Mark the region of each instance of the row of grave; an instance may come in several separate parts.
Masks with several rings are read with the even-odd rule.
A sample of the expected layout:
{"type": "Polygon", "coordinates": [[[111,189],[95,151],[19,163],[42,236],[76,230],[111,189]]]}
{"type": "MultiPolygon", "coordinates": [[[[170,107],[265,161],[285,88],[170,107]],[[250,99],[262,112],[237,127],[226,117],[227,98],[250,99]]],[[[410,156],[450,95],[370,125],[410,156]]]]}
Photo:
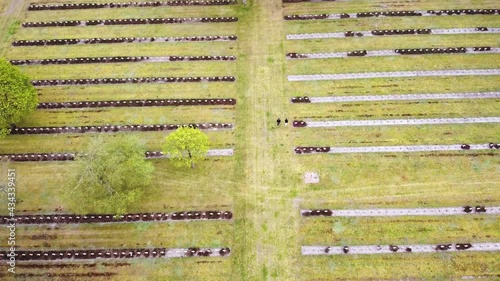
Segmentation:
{"type": "Polygon", "coordinates": [[[284,16],[284,20],[310,20],[333,19],[359,18],[376,17],[393,17],[416,16],[438,16],[443,15],[447,16],[454,15],[496,15],[500,14],[500,9],[454,9],[452,10],[439,10],[417,11],[395,11],[373,12],[344,13],[338,14],[323,14],[301,15],[290,15],[284,16]]]}
{"type": "Polygon", "coordinates": [[[229,123],[194,123],[190,124],[173,124],[139,125],[116,125],[96,126],[56,127],[16,127],[9,129],[11,135],[55,134],[68,133],[89,133],[112,132],[130,132],[139,131],[143,132],[162,131],[166,131],[175,130],[182,127],[186,127],[195,128],[203,130],[218,129],[229,129],[233,128],[233,125],[229,123]]]}
{"type": "Polygon", "coordinates": [[[128,19],[116,19],[94,20],[81,20],[59,21],[37,22],[30,22],[22,23],[22,28],[39,27],[49,27],[86,26],[109,25],[133,25],[156,24],[167,24],[188,23],[192,22],[207,23],[234,22],[238,22],[238,18],[234,17],[203,17],[201,18],[150,18],[142,19],[138,18],[128,19]]]}
{"type": "MultiPolygon", "coordinates": [[[[331,147],[307,147],[299,146],[294,149],[295,154],[299,154],[322,153],[327,153],[331,152],[331,147]]],[[[489,149],[500,149],[500,143],[489,143],[488,145],[489,149]]],[[[461,144],[460,147],[463,150],[467,150],[471,149],[471,145],[469,144],[461,144]]]]}
{"type": "Polygon", "coordinates": [[[415,125],[438,124],[457,124],[480,123],[500,123],[500,117],[464,117],[460,118],[441,118],[399,119],[366,120],[350,120],[328,121],[307,121],[307,123],[304,121],[294,121],[293,123],[295,127],[332,127],[355,126],[374,126],[397,125],[415,125]]]}
{"type": "Polygon", "coordinates": [[[290,98],[292,103],[324,103],[347,102],[357,102],[380,101],[392,101],[415,100],[436,100],[459,99],[495,99],[500,98],[500,92],[467,92],[465,93],[432,93],[410,94],[381,95],[366,95],[344,96],[307,97],[307,96],[290,98]]]}
{"type": "Polygon", "coordinates": [[[40,65],[63,64],[82,64],[105,63],[139,62],[153,62],[176,61],[232,61],[236,60],[236,56],[173,56],[157,57],[135,56],[130,56],[124,57],[121,56],[117,57],[89,57],[69,58],[47,59],[43,59],[39,60],[35,59],[21,60],[10,60],[10,63],[14,65],[40,65]]]}
{"type": "Polygon", "coordinates": [[[176,37],[124,37],[110,38],[68,39],[59,39],[37,40],[18,40],[13,42],[11,46],[53,46],[66,45],[89,44],[105,44],[128,43],[141,43],[164,42],[194,42],[217,41],[236,41],[238,37],[233,35],[225,36],[214,35],[216,36],[198,36],[176,37]]]}
{"type": "Polygon", "coordinates": [[[191,106],[214,105],[235,105],[237,100],[229,98],[230,99],[161,99],[139,100],[129,100],[107,101],[90,101],[92,102],[84,101],[73,102],[51,103],[39,103],[37,107],[39,109],[51,109],[74,108],[92,108],[115,107],[141,107],[164,106],[191,106]]]}
{"type": "MultiPolygon", "coordinates": [[[[324,58],[335,57],[350,57],[371,56],[394,55],[400,54],[401,55],[409,55],[432,54],[452,54],[456,53],[461,54],[466,53],[477,52],[479,53],[492,51],[492,47],[488,46],[483,46],[481,47],[458,47],[436,48],[418,48],[404,49],[384,50],[376,51],[358,50],[339,53],[326,53],[318,54],[296,53],[287,53],[286,57],[290,59],[324,58]]],[[[498,48],[494,48],[496,52],[498,48]]]]}
{"type": "Polygon", "coordinates": [[[237,4],[237,0],[205,0],[197,1],[199,0],[191,1],[193,0],[187,1],[180,0],[178,1],[159,1],[137,2],[124,2],[122,3],[118,2],[96,3],[82,3],[48,4],[31,4],[27,7],[29,11],[56,10],[88,9],[116,8],[137,7],[149,7],[172,6],[201,6],[224,5],[233,5],[237,4]]]}
{"type": "MultiPolygon", "coordinates": [[[[71,161],[75,160],[76,153],[21,153],[19,154],[0,154],[0,161],[6,160],[10,161],[19,162],[29,162],[52,161],[71,161]]],[[[208,151],[207,156],[233,156],[233,149],[214,149],[208,151]]],[[[145,151],[145,159],[168,158],[168,155],[163,154],[163,152],[159,151],[145,151]]]]}
{"type": "MultiPolygon", "coordinates": [[[[397,252],[401,250],[405,252],[412,252],[412,248],[410,247],[405,247],[401,248],[397,246],[393,245],[388,245],[388,250],[392,252],[397,252]]],[[[437,251],[446,251],[452,249],[452,244],[437,244],[439,245],[435,245],[434,249],[437,251]]],[[[472,248],[472,244],[468,243],[459,243],[455,244],[455,249],[458,250],[466,250],[472,248]]],[[[348,246],[343,246],[342,249],[343,253],[348,254],[350,250],[348,246]]],[[[324,251],[326,254],[330,253],[331,247],[326,247],[324,251]]],[[[380,250],[382,250],[382,247],[380,247],[380,250]]]]}
{"type": "Polygon", "coordinates": [[[448,251],[449,252],[471,251],[478,252],[485,252],[500,251],[500,243],[490,242],[485,243],[476,243],[436,244],[424,244],[388,245],[365,245],[343,246],[330,246],[326,247],[321,245],[313,246],[302,246],[301,251],[302,255],[338,255],[351,254],[355,255],[360,254],[381,254],[404,253],[432,253],[448,251]]]}
{"type": "Polygon", "coordinates": [[[51,224],[56,223],[71,224],[94,223],[107,223],[151,221],[189,220],[230,220],[233,216],[232,212],[228,211],[181,211],[183,212],[163,213],[143,213],[127,214],[116,216],[109,214],[88,214],[84,215],[74,214],[57,214],[37,215],[5,216],[0,216],[0,224],[8,224],[12,223],[21,224],[51,224]]]}
{"type": "Polygon", "coordinates": [[[123,249],[104,249],[82,250],[63,250],[41,251],[30,251],[18,250],[14,252],[8,251],[0,251],[0,260],[11,260],[12,256],[16,261],[41,260],[67,260],[112,259],[141,258],[164,258],[204,256],[225,256],[231,253],[229,248],[214,248],[216,249],[192,247],[193,248],[181,249],[155,248],[123,249]]]}
{"type": "Polygon", "coordinates": [[[62,80],[58,79],[50,80],[35,80],[30,82],[35,86],[50,86],[73,85],[90,85],[113,84],[121,84],[144,83],[163,83],[206,82],[234,82],[236,79],[232,76],[211,76],[209,77],[157,77],[135,78],[104,78],[82,79],[70,79],[62,80]]]}
{"type": "MultiPolygon", "coordinates": [[[[324,209],[314,209],[312,210],[305,210],[301,211],[301,215],[304,217],[317,216],[326,216],[328,217],[333,216],[335,211],[337,211],[338,210],[324,209]]],[[[462,207],[462,212],[468,214],[473,212],[476,213],[486,213],[487,211],[485,206],[479,206],[479,205],[474,207],[470,206],[466,206],[462,207]]]]}
{"type": "Polygon", "coordinates": [[[348,31],[344,32],[322,33],[291,34],[289,34],[285,37],[289,40],[319,39],[331,38],[358,37],[368,36],[401,35],[425,35],[432,34],[436,35],[459,34],[481,34],[486,33],[495,34],[500,32],[500,28],[478,27],[472,28],[466,28],[444,29],[400,29],[364,31],[348,31]]]}
{"type": "MultiPolygon", "coordinates": [[[[500,149],[500,144],[496,143],[491,143],[487,144],[465,144],[443,145],[425,145],[403,146],[376,146],[360,147],[356,146],[344,147],[297,147],[293,150],[297,154],[303,154],[330,153],[334,154],[355,153],[382,153],[423,152],[448,151],[477,150],[491,150],[500,149]]],[[[487,153],[487,155],[495,156],[495,153],[487,153]]],[[[429,155],[433,157],[433,154],[429,155]]]]}
{"type": "Polygon", "coordinates": [[[292,103],[300,103],[323,102],[318,99],[330,99],[328,98],[344,99],[347,101],[380,100],[404,100],[405,98],[412,99],[440,99],[463,98],[499,98],[500,92],[479,92],[477,93],[459,93],[437,94],[411,94],[393,95],[371,96],[355,96],[321,97],[313,97],[311,98],[307,96],[292,97],[291,100],[292,103]]]}

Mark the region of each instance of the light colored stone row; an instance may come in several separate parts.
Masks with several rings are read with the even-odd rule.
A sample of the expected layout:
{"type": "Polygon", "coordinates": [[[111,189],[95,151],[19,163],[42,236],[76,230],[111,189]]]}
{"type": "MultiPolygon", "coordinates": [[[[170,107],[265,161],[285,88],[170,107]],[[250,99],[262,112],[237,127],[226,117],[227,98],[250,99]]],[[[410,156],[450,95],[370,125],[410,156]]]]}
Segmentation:
{"type": "MultiPolygon", "coordinates": [[[[179,258],[186,257],[185,251],[189,250],[185,248],[173,248],[171,249],[167,249],[167,250],[164,257],[167,258],[179,258]]],[[[212,252],[210,255],[210,257],[219,257],[221,256],[219,252],[222,248],[204,248],[199,250],[201,250],[201,251],[210,249],[212,252]]],[[[230,255],[228,252],[228,254],[224,256],[228,256],[230,255]]]]}
{"type": "MultiPolygon", "coordinates": [[[[379,146],[357,147],[331,147],[329,153],[335,154],[354,153],[373,153],[400,152],[421,152],[444,151],[457,151],[464,150],[461,148],[461,144],[455,144],[453,145],[426,145],[404,146],[379,146]]],[[[471,144],[469,150],[492,150],[489,148],[489,144],[471,144]]]]}
{"type": "Polygon", "coordinates": [[[234,152],[235,151],[231,148],[232,149],[217,149],[209,150],[207,154],[207,156],[233,156],[234,152]]]}
{"type": "MultiPolygon", "coordinates": [[[[207,157],[222,156],[233,156],[234,152],[235,151],[231,148],[229,149],[214,149],[208,150],[207,157]]],[[[159,154],[161,155],[157,155],[158,152],[150,152],[152,156],[149,158],[170,158],[170,156],[169,155],[165,155],[162,153],[159,154]]]]}
{"type": "Polygon", "coordinates": [[[310,81],[333,80],[360,79],[389,78],[412,77],[422,77],[445,76],[473,76],[496,75],[500,75],[500,69],[477,69],[473,70],[446,70],[424,71],[407,71],[385,72],[376,72],[354,73],[330,74],[301,75],[288,75],[288,81],[310,81]]]}
{"type": "MultiPolygon", "coordinates": [[[[500,28],[489,28],[485,31],[476,30],[476,28],[455,28],[453,29],[432,29],[430,35],[434,34],[438,35],[453,34],[493,34],[500,33],[500,28]]],[[[331,33],[314,33],[294,34],[290,34],[286,35],[286,39],[291,40],[317,39],[334,38],[342,38],[346,37],[344,32],[335,32],[331,33]]],[[[399,36],[397,35],[373,35],[371,31],[355,31],[355,33],[360,33],[364,37],[369,37],[374,36],[378,37],[389,36],[399,36]]],[[[429,35],[427,34],[404,34],[407,35],[416,35],[414,36],[423,35],[429,35]]]]}
{"type": "MultiPolygon", "coordinates": [[[[346,13],[350,16],[349,17],[344,19],[347,19],[360,18],[364,19],[368,18],[383,18],[387,17],[390,18],[399,17],[403,17],[401,16],[389,16],[381,15],[370,17],[359,17],[358,18],[357,13],[346,13]]],[[[445,13],[439,14],[439,15],[435,13],[430,13],[427,11],[419,10],[417,10],[413,12],[420,13],[422,17],[423,16],[454,16],[457,14],[449,15],[445,13]]],[[[341,14],[328,14],[327,18],[326,19],[332,20],[343,19],[342,17],[341,19],[341,14]]],[[[460,14],[460,16],[466,16],[467,14],[463,13],[465,14],[460,14]]],[[[315,19],[313,20],[317,20],[319,19],[315,19]]]]}
{"type": "MultiPolygon", "coordinates": [[[[411,208],[405,209],[401,208],[397,209],[359,209],[341,210],[337,210],[331,209],[332,213],[331,217],[374,217],[397,216],[437,216],[460,215],[485,214],[492,214],[496,215],[500,214],[500,207],[485,207],[486,212],[476,212],[474,208],[468,213],[464,211],[464,207],[447,207],[445,208],[411,208]]],[[[301,210],[301,214],[307,212],[312,210],[301,210]]]]}
{"type": "Polygon", "coordinates": [[[380,95],[358,96],[344,96],[322,97],[309,97],[311,103],[323,103],[346,102],[356,102],[379,101],[409,100],[423,100],[446,99],[479,99],[496,98],[500,98],[500,92],[480,92],[476,93],[459,93],[437,94],[409,94],[387,95],[380,95]]]}
{"type": "MultiPolygon", "coordinates": [[[[390,245],[377,245],[355,246],[350,246],[347,255],[358,254],[386,254],[403,253],[407,254],[416,253],[429,253],[452,252],[475,252],[500,251],[500,243],[473,243],[471,248],[461,250],[455,249],[455,244],[451,244],[451,248],[446,250],[436,250],[437,245],[427,244],[403,245],[393,245],[399,247],[396,252],[390,250],[390,245]],[[411,249],[411,253],[406,251],[407,248],[411,249]]],[[[327,246],[302,246],[301,249],[302,255],[346,255],[343,250],[343,246],[329,246],[328,253],[324,252],[327,246]]]]}
{"type": "Polygon", "coordinates": [[[467,117],[465,118],[446,118],[424,119],[400,119],[378,120],[354,120],[332,121],[306,121],[308,127],[334,127],[357,126],[379,126],[402,125],[416,125],[439,124],[455,124],[478,123],[500,123],[500,117],[467,117]]]}
{"type": "MultiPolygon", "coordinates": [[[[391,56],[404,56],[427,55],[431,54],[421,54],[405,55],[398,53],[394,50],[378,50],[374,51],[367,51],[367,54],[363,56],[347,56],[348,52],[319,53],[312,53],[300,54],[308,56],[305,58],[299,58],[302,59],[315,59],[338,58],[345,58],[368,57],[391,56]]],[[[474,48],[466,48],[468,52],[464,53],[443,53],[443,55],[450,54],[481,54],[496,53],[500,53],[500,48],[492,48],[488,51],[474,51],[474,48]]],[[[417,49],[427,49],[425,48],[414,48],[417,49]]],[[[431,55],[436,55],[435,53],[431,55]]]]}

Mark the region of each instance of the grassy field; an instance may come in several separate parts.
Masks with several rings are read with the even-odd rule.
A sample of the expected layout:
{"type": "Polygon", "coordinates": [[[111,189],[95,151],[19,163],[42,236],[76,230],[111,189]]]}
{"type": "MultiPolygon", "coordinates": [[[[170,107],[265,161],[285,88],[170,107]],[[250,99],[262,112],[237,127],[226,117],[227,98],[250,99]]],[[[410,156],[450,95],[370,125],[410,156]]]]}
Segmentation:
{"type": "MultiPolygon", "coordinates": [[[[159,259],[96,263],[92,264],[63,262],[64,268],[41,262],[39,267],[19,264],[18,280],[89,280],[89,276],[68,274],[104,273],[92,279],[123,280],[389,280],[401,279],[451,280],[470,275],[492,281],[500,277],[500,253],[459,253],[301,257],[300,245],[345,245],[415,243],[498,242],[500,237],[499,216],[340,218],[300,218],[300,208],[407,208],[473,205],[500,206],[499,151],[468,151],[401,154],[396,153],[328,155],[294,155],[294,146],[350,146],[485,143],[500,140],[500,127],[496,124],[484,124],[325,128],[276,128],[275,119],[334,120],[500,116],[499,99],[372,102],[361,103],[291,104],[290,98],[296,96],[373,95],[499,91],[500,83],[497,76],[399,78],[306,82],[287,82],[287,75],[379,71],[499,68],[499,56],[495,54],[469,55],[439,55],[311,60],[286,60],[287,52],[311,53],[404,48],[471,46],[499,46],[500,40],[497,34],[403,36],[302,40],[285,40],[286,34],[304,32],[331,32],[393,28],[415,28],[500,27],[499,16],[473,16],[352,19],[337,21],[283,21],[283,15],[374,11],[479,8],[499,8],[494,0],[448,1],[399,1],[369,0],[291,4],[282,4],[280,0],[249,1],[248,6],[134,8],[90,10],[26,12],[27,2],[19,1],[7,16],[0,19],[0,53],[9,59],[31,59],[112,56],[235,55],[238,60],[229,62],[185,62],[26,66],[20,68],[34,79],[49,79],[231,75],[237,78],[236,83],[193,83],[44,87],[37,89],[41,102],[87,101],[158,98],[237,98],[237,106],[113,108],[73,110],[38,110],[21,126],[64,126],[145,123],[225,122],[235,124],[234,130],[207,131],[213,148],[236,148],[234,157],[209,158],[193,170],[176,169],[166,159],[151,160],[156,168],[154,184],[143,199],[132,207],[133,212],[161,212],[217,209],[234,211],[233,221],[42,226],[18,226],[17,235],[20,248],[50,249],[57,248],[230,246],[233,254],[227,258],[159,259]],[[138,36],[197,36],[202,35],[238,35],[238,42],[155,43],[37,47],[7,47],[14,40],[138,36]],[[32,21],[158,17],[197,17],[202,16],[238,16],[238,23],[78,27],[19,28],[19,22],[32,21]],[[303,172],[319,172],[321,183],[309,186],[303,183],[303,172]]],[[[18,174],[18,214],[52,213],[59,208],[69,213],[57,189],[74,171],[74,163],[8,163],[18,174]]],[[[80,151],[95,134],[63,134],[44,136],[8,136],[0,141],[0,153],[80,151]]],[[[168,132],[137,132],[132,134],[138,136],[148,149],[161,149],[161,142],[168,132]]],[[[65,3],[69,0],[37,0],[36,3],[65,3]]],[[[124,133],[104,134],[105,140],[121,137],[124,133]]],[[[0,1],[0,10],[10,7],[12,1],[0,1]]],[[[0,237],[7,236],[7,229],[2,229],[0,237]]],[[[5,265],[0,265],[1,274],[7,271],[5,265]]],[[[8,275],[0,275],[0,279],[10,280],[8,275]]]]}

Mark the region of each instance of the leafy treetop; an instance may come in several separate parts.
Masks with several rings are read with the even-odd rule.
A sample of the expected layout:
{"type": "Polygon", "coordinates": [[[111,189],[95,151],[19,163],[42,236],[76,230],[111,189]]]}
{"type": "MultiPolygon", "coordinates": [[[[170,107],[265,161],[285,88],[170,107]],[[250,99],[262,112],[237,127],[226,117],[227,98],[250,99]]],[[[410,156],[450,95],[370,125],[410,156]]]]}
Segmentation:
{"type": "Polygon", "coordinates": [[[4,59],[0,57],[0,137],[8,134],[8,130],[11,126],[16,125],[33,112],[36,108],[38,103],[37,92],[26,75],[22,73],[18,67],[12,65],[4,59]]]}
{"type": "Polygon", "coordinates": [[[166,137],[163,147],[163,152],[169,156],[173,164],[180,167],[189,167],[194,168],[194,165],[205,158],[208,152],[209,144],[208,136],[198,129],[189,127],[181,127],[166,137]]]}

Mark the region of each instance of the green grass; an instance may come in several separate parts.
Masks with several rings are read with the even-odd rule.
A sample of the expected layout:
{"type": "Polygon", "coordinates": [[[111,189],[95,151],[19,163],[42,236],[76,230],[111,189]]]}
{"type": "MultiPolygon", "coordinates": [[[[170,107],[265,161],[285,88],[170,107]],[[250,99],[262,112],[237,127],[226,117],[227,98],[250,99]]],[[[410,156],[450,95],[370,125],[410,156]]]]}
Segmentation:
{"type": "Polygon", "coordinates": [[[6,56],[10,59],[38,59],[83,57],[120,56],[192,56],[215,55],[236,55],[235,45],[237,44],[233,41],[216,42],[180,42],[158,43],[115,44],[80,45],[60,46],[26,47],[20,47],[12,48],[6,56]]]}
{"type": "Polygon", "coordinates": [[[201,106],[196,109],[197,115],[193,115],[194,109],[188,106],[184,107],[149,107],[113,108],[60,110],[40,110],[33,113],[29,120],[23,123],[24,126],[62,126],[105,125],[106,123],[119,125],[144,124],[160,124],[191,123],[195,122],[206,123],[211,122],[216,123],[229,122],[233,122],[234,107],[224,106],[201,106]]]}
{"type": "Polygon", "coordinates": [[[462,276],[490,276],[492,281],[498,276],[499,260],[499,253],[443,253],[433,255],[425,254],[372,255],[350,256],[343,256],[303,257],[301,264],[301,273],[300,280],[343,280],[355,280],[399,278],[408,278],[436,280],[445,280],[456,279],[460,280],[462,276]]]}
{"type": "MultiPolygon", "coordinates": [[[[59,152],[76,152],[85,151],[89,141],[97,136],[104,136],[105,142],[122,137],[124,134],[138,137],[148,150],[161,150],[165,137],[171,132],[167,131],[161,132],[125,132],[109,134],[103,133],[99,134],[95,133],[79,134],[51,135],[29,135],[31,136],[22,135],[10,136],[2,142],[6,145],[0,148],[0,153],[17,153],[40,152],[54,153],[59,152]]],[[[228,130],[210,131],[203,131],[208,135],[212,149],[221,148],[229,148],[234,147],[234,130],[228,130]]]]}
{"type": "Polygon", "coordinates": [[[295,170],[293,181],[297,183],[302,180],[303,173],[310,171],[318,172],[320,176],[320,183],[305,188],[299,197],[311,207],[315,205],[319,207],[327,206],[339,208],[387,207],[450,206],[465,205],[474,203],[494,206],[500,202],[495,186],[499,184],[498,177],[495,172],[499,164],[498,155],[500,154],[496,151],[489,155],[477,154],[473,152],[398,153],[386,154],[377,153],[369,154],[349,154],[303,155],[297,156],[296,160],[300,166],[295,170]]]}
{"type": "MultiPolygon", "coordinates": [[[[232,239],[230,233],[233,226],[230,221],[201,221],[181,222],[151,222],[103,224],[62,225],[55,228],[44,226],[25,226],[19,225],[16,229],[16,238],[23,241],[19,248],[44,250],[55,249],[67,249],[71,248],[80,249],[126,248],[164,247],[169,248],[201,246],[208,247],[229,247],[232,239]]],[[[8,230],[3,227],[0,231],[2,235],[8,235],[8,230]]],[[[2,241],[2,247],[8,247],[7,241],[2,241]]]]}
{"type": "Polygon", "coordinates": [[[235,32],[237,23],[191,23],[187,24],[155,25],[132,25],[100,26],[78,27],[56,27],[34,28],[23,28],[19,30],[15,37],[16,40],[29,40],[52,39],[75,38],[88,38],[139,37],[154,37],[187,36],[225,35],[231,35],[235,32]]]}
{"type": "Polygon", "coordinates": [[[351,218],[339,217],[302,219],[300,232],[303,238],[301,242],[304,245],[376,245],[401,244],[436,244],[460,242],[468,243],[485,242],[496,242],[500,233],[497,226],[500,222],[498,216],[448,216],[442,217],[413,216],[409,217],[381,217],[351,218]]]}
{"type": "Polygon", "coordinates": [[[234,67],[231,62],[223,61],[218,62],[207,62],[161,63],[121,63],[77,65],[53,65],[47,66],[39,65],[23,67],[24,73],[35,79],[72,79],[83,78],[82,73],[86,73],[88,78],[97,78],[101,77],[114,78],[145,77],[167,77],[172,76],[177,77],[200,76],[230,76],[234,67]],[[99,73],[100,76],[96,76],[95,73],[99,73]],[[192,69],[196,66],[195,70],[192,69]]]}
{"type": "MultiPolygon", "coordinates": [[[[381,145],[385,146],[398,145],[421,145],[444,144],[477,143],[488,143],[498,138],[498,132],[500,128],[500,124],[453,124],[413,126],[389,126],[355,127],[317,128],[293,129],[287,134],[295,146],[374,146],[381,145]]],[[[483,153],[490,151],[479,151],[483,153]]]]}
{"type": "Polygon", "coordinates": [[[439,55],[417,56],[403,56],[375,57],[340,59],[325,59],[303,60],[290,60],[288,64],[287,74],[293,75],[310,74],[316,74],[370,72],[412,71],[421,70],[476,69],[481,69],[500,68],[500,63],[495,63],[495,58],[499,55],[495,54],[481,54],[479,55],[439,55]]]}
{"type": "Polygon", "coordinates": [[[300,115],[293,115],[294,119],[317,120],[353,120],[364,119],[368,120],[375,119],[388,119],[427,118],[449,118],[485,116],[498,116],[499,112],[500,100],[491,99],[478,99],[476,100],[427,101],[413,102],[403,102],[399,101],[391,102],[382,102],[354,104],[349,104],[325,103],[300,105],[294,108],[300,110],[300,115]]]}
{"type": "Polygon", "coordinates": [[[150,83],[152,84],[125,84],[121,85],[79,86],[42,87],[37,89],[40,102],[88,101],[117,100],[145,99],[176,98],[235,98],[236,83],[180,83],[158,84],[150,83]]]}
{"type": "MultiPolygon", "coordinates": [[[[317,72],[345,73],[350,72],[466,68],[498,68],[498,55],[454,55],[290,61],[285,59],[285,52],[326,52],[404,48],[463,46],[498,46],[498,36],[494,34],[403,36],[314,40],[285,40],[286,33],[367,30],[382,28],[441,28],[499,26],[497,16],[416,17],[335,21],[285,22],[281,16],[294,13],[306,14],[418,9],[497,8],[498,4],[493,0],[393,2],[378,0],[361,0],[348,2],[291,4],[281,5],[271,1],[251,1],[249,6],[214,7],[136,8],[101,10],[21,13],[10,20],[46,20],[219,15],[240,17],[239,23],[48,28],[22,28],[6,41],[28,39],[152,36],[238,35],[238,42],[165,43],[6,48],[6,56],[12,59],[100,56],[237,55],[236,62],[160,63],[21,67],[35,79],[66,78],[220,75],[236,75],[237,83],[190,83],[38,88],[40,101],[116,100],[120,99],[229,97],[238,99],[236,107],[131,108],[121,109],[36,111],[23,126],[146,123],[231,122],[237,126],[233,131],[209,132],[214,148],[235,147],[235,156],[208,159],[192,170],[175,169],[166,159],[152,160],[156,169],[154,184],[142,200],[132,207],[132,212],[174,211],[192,209],[230,209],[236,214],[232,222],[206,222],[163,224],[62,226],[58,231],[23,226],[19,233],[20,244],[45,247],[42,240],[31,239],[37,232],[56,233],[59,238],[46,242],[65,249],[72,244],[83,247],[115,245],[126,245],[156,243],[177,247],[195,243],[232,246],[232,255],[227,258],[216,258],[136,260],[121,268],[99,266],[97,270],[118,273],[109,280],[334,280],[423,278],[438,280],[459,279],[462,275],[498,276],[498,253],[462,253],[321,257],[301,257],[300,246],[306,243],[326,244],[413,241],[428,243],[442,239],[472,241],[498,241],[497,216],[486,217],[430,218],[428,223],[409,218],[339,219],[306,220],[299,217],[299,208],[441,207],[476,204],[495,206],[499,204],[498,151],[390,154],[295,155],[292,148],[297,145],[340,145],[345,146],[417,144],[484,143],[499,139],[498,125],[492,124],[312,129],[275,128],[276,117],[324,119],[369,119],[419,117],[498,116],[498,100],[463,100],[427,102],[382,102],[296,105],[290,103],[290,97],[299,95],[320,96],[498,91],[500,85],[497,76],[400,78],[307,82],[287,82],[286,75],[317,72]],[[304,185],[302,175],[309,171],[319,172],[321,181],[315,185],[304,185]]],[[[69,213],[57,190],[74,171],[75,163],[10,163],[18,172],[18,211],[22,213],[50,213],[59,207],[69,213]]],[[[60,135],[56,136],[10,136],[0,141],[1,152],[80,150],[93,135],[60,135]]],[[[149,149],[158,149],[165,133],[136,133],[149,149]]],[[[21,273],[43,273],[88,272],[88,269],[31,269],[19,267],[21,273]]],[[[106,135],[110,140],[123,134],[106,135]]]]}
{"type": "MultiPolygon", "coordinates": [[[[229,190],[239,183],[234,181],[232,174],[222,174],[213,172],[234,169],[234,159],[223,158],[211,158],[198,165],[196,169],[190,170],[175,168],[165,159],[151,160],[156,170],[153,177],[162,181],[154,180],[151,188],[146,191],[141,201],[131,207],[130,212],[152,212],[182,210],[204,208],[230,208],[232,200],[229,190]],[[149,200],[152,198],[161,198],[161,200],[149,200]]],[[[42,212],[51,214],[57,207],[62,207],[64,212],[71,212],[66,207],[65,203],[59,195],[59,188],[69,176],[73,174],[76,167],[74,163],[54,162],[44,163],[11,163],[10,167],[17,170],[18,177],[17,182],[17,197],[18,203],[16,207],[19,214],[25,212],[29,214],[42,212]]],[[[1,202],[5,203],[6,197],[2,197],[1,202]]],[[[0,211],[4,214],[8,209],[0,211]]]]}
{"type": "Polygon", "coordinates": [[[326,81],[290,82],[285,87],[285,92],[288,97],[303,95],[314,96],[343,95],[367,95],[404,93],[448,93],[498,91],[499,84],[497,76],[483,76],[479,78],[472,76],[464,76],[460,77],[433,77],[411,78],[391,78],[361,79],[326,81]]]}

